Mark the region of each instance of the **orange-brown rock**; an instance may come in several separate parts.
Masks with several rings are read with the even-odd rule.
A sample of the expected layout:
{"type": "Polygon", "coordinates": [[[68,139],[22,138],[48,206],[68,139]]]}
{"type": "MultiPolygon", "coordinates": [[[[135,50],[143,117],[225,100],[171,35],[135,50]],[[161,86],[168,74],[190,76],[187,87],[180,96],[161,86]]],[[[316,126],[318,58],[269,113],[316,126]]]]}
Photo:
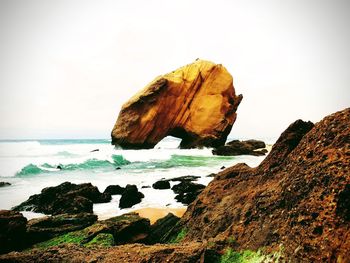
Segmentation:
{"type": "Polygon", "coordinates": [[[219,173],[190,206],[179,223],[178,229],[188,229],[185,241],[194,240],[212,240],[212,242],[226,240],[237,250],[248,249],[257,250],[262,248],[266,251],[280,251],[288,262],[350,262],[350,107],[342,111],[332,114],[314,125],[310,122],[297,121],[291,125],[280,137],[265,160],[256,168],[251,168],[245,164],[238,164],[219,173]]]}
{"type": "Polygon", "coordinates": [[[152,148],[166,136],[174,136],[182,139],[180,146],[184,148],[207,146],[217,147],[224,144],[236,118],[236,110],[242,99],[242,95],[236,96],[231,75],[222,65],[202,60],[197,60],[193,63],[185,66],[165,75],[158,77],[123,105],[111,134],[113,144],[126,148],[152,148]]]}

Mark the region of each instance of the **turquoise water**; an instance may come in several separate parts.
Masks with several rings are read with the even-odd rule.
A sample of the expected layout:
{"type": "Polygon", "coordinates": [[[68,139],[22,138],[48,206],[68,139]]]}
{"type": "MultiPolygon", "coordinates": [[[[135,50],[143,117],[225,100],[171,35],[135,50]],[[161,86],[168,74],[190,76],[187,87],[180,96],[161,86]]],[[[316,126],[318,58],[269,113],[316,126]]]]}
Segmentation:
{"type": "Polygon", "coordinates": [[[152,160],[144,162],[141,161],[131,162],[127,160],[121,155],[112,155],[113,163],[107,160],[89,159],[81,163],[77,163],[52,165],[45,163],[39,166],[39,165],[30,164],[22,168],[15,176],[19,177],[24,176],[30,176],[42,173],[53,173],[60,170],[68,171],[81,170],[87,171],[92,169],[103,170],[112,170],[122,168],[128,170],[140,170],[138,171],[154,169],[166,169],[180,167],[190,167],[213,166],[226,160],[233,160],[233,157],[209,156],[190,156],[173,154],[168,160],[152,160]],[[54,170],[47,170],[52,169],[54,170]]]}
{"type": "MultiPolygon", "coordinates": [[[[145,196],[141,204],[137,205],[131,209],[143,207],[179,207],[184,206],[174,200],[174,193],[170,190],[155,190],[151,188],[140,188],[144,186],[151,186],[154,182],[163,178],[172,178],[187,175],[200,176],[199,183],[208,184],[212,178],[206,176],[212,173],[219,172],[222,166],[231,166],[239,162],[244,162],[251,166],[257,166],[264,157],[241,156],[237,157],[229,157],[213,156],[210,148],[183,150],[177,148],[180,142],[177,138],[168,137],[161,142],[154,149],[144,150],[122,150],[111,145],[109,139],[91,140],[40,140],[0,141],[0,181],[10,182],[12,186],[0,188],[0,209],[8,209],[26,200],[30,195],[39,193],[45,187],[54,186],[66,181],[74,183],[83,183],[90,182],[102,191],[110,184],[118,184],[122,186],[135,183],[145,196]]],[[[114,215],[124,212],[118,209],[118,196],[114,196],[111,203],[95,205],[94,210],[98,215],[109,214],[114,215]]]]}

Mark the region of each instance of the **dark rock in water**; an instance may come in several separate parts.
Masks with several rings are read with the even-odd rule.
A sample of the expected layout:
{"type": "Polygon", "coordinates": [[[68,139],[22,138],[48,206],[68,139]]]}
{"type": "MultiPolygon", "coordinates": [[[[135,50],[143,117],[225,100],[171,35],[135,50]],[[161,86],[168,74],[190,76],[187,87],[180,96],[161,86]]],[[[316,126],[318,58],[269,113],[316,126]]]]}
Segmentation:
{"type": "Polygon", "coordinates": [[[123,194],[123,193],[125,190],[126,189],[118,185],[111,185],[107,186],[107,187],[103,193],[109,195],[119,195],[123,194]]]}
{"type": "Polygon", "coordinates": [[[61,165],[58,165],[56,168],[60,170],[62,170],[63,169],[61,165]]]}
{"type": "Polygon", "coordinates": [[[223,166],[220,168],[222,170],[226,168],[227,167],[223,166]]]}
{"type": "Polygon", "coordinates": [[[175,185],[171,188],[176,194],[175,199],[180,202],[187,205],[194,201],[196,198],[201,192],[205,187],[204,185],[200,184],[196,184],[192,182],[188,181],[183,181],[179,184],[175,185]]]}
{"type": "Polygon", "coordinates": [[[171,213],[168,214],[168,215],[162,218],[157,220],[151,227],[150,232],[147,238],[146,243],[148,244],[152,244],[161,243],[166,235],[176,224],[180,219],[180,218],[176,216],[171,213]]]}
{"type": "Polygon", "coordinates": [[[136,204],[140,203],[142,198],[144,198],[144,195],[140,192],[138,190],[136,186],[137,185],[127,185],[125,188],[125,190],[122,195],[120,201],[119,206],[121,209],[125,208],[129,208],[136,204]]]}
{"type": "Polygon", "coordinates": [[[0,210],[0,254],[15,250],[21,249],[25,247],[26,243],[26,228],[27,220],[21,213],[14,211],[4,210],[0,210]]]}
{"type": "Polygon", "coordinates": [[[258,140],[251,139],[249,140],[241,141],[241,142],[238,140],[234,140],[230,142],[229,142],[225,145],[233,146],[237,145],[237,141],[239,143],[247,144],[245,145],[252,147],[254,149],[258,149],[265,148],[266,146],[265,142],[258,140]]]}
{"type": "Polygon", "coordinates": [[[170,185],[169,181],[163,180],[161,180],[156,182],[151,186],[155,189],[170,189],[170,185]]]}
{"type": "Polygon", "coordinates": [[[95,152],[99,151],[99,149],[95,149],[90,152],[95,152]]]}
{"type": "Polygon", "coordinates": [[[199,190],[191,192],[181,193],[175,196],[175,198],[177,201],[182,203],[188,205],[193,202],[196,198],[202,191],[204,189],[200,189],[202,190],[199,190]]]}
{"type": "Polygon", "coordinates": [[[44,188],[40,194],[32,195],[28,200],[13,208],[14,210],[21,211],[31,211],[54,215],[67,213],[70,214],[75,214],[83,212],[92,213],[92,203],[98,203],[109,202],[111,199],[111,195],[99,192],[98,188],[89,183],[76,185],[68,182],[64,182],[60,186],[44,188]]]}
{"type": "Polygon", "coordinates": [[[184,181],[195,181],[199,178],[201,177],[199,176],[185,175],[187,176],[182,176],[170,179],[167,180],[170,181],[175,182],[179,181],[181,182],[184,181]]]}
{"type": "Polygon", "coordinates": [[[215,155],[229,156],[244,155],[248,155],[261,156],[266,154],[268,150],[264,149],[262,150],[256,150],[259,149],[267,147],[263,141],[253,140],[240,141],[238,140],[234,140],[224,145],[212,150],[212,153],[215,155]]]}
{"type": "Polygon", "coordinates": [[[186,181],[182,181],[182,182],[176,185],[175,185],[171,188],[176,194],[192,192],[205,188],[205,186],[201,184],[197,184],[192,182],[186,181]]]}
{"type": "Polygon", "coordinates": [[[145,188],[151,188],[151,186],[147,185],[148,186],[144,186],[140,187],[144,189],[145,188]]]}
{"type": "Polygon", "coordinates": [[[10,186],[11,184],[7,182],[0,182],[0,187],[10,186]]]}
{"type": "Polygon", "coordinates": [[[120,167],[116,167],[116,170],[120,170],[122,168],[120,167]]]}
{"type": "Polygon", "coordinates": [[[56,215],[65,213],[69,214],[86,213],[92,213],[93,211],[93,202],[89,199],[86,198],[82,196],[73,196],[67,195],[69,196],[61,196],[56,199],[52,204],[52,206],[48,209],[51,209],[51,213],[52,215],[56,215]]]}
{"type": "Polygon", "coordinates": [[[97,221],[97,216],[93,214],[84,213],[80,213],[75,215],[63,214],[29,220],[27,225],[28,241],[32,244],[47,240],[59,235],[78,230],[85,228],[91,225],[97,221]]]}

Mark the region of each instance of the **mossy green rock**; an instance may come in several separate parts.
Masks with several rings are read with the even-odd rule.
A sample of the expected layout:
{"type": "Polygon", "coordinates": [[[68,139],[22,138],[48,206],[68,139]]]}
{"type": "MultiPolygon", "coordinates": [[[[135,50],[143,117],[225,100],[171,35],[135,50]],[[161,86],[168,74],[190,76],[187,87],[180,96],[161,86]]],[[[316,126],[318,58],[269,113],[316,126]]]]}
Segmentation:
{"type": "Polygon", "coordinates": [[[80,230],[85,228],[93,224],[97,221],[97,216],[92,214],[86,213],[82,213],[75,215],[63,214],[59,215],[46,217],[35,219],[30,220],[27,225],[27,232],[29,240],[32,244],[36,243],[56,237],[70,232],[80,230]]]}
{"type": "Polygon", "coordinates": [[[81,230],[71,232],[37,244],[33,247],[40,248],[46,248],[63,244],[74,244],[91,247],[96,246],[111,246],[115,244],[117,245],[137,242],[145,239],[149,232],[150,226],[150,222],[148,219],[142,218],[137,214],[133,213],[123,215],[111,218],[106,220],[100,221],[92,225],[81,230]]]}
{"type": "Polygon", "coordinates": [[[101,233],[91,240],[91,241],[84,245],[85,246],[89,248],[94,247],[110,247],[114,245],[115,244],[114,239],[112,234],[102,233],[101,233]]]}

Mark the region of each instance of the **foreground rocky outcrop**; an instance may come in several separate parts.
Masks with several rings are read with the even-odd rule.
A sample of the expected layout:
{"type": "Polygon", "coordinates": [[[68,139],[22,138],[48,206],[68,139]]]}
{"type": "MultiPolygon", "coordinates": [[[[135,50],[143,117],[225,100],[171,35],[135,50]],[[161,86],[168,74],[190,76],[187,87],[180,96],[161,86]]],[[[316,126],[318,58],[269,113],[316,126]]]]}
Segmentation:
{"type": "Polygon", "coordinates": [[[268,151],[265,149],[266,147],[265,143],[263,141],[255,140],[248,140],[244,141],[234,140],[230,142],[229,142],[225,145],[224,145],[212,150],[213,155],[229,156],[246,155],[261,156],[265,155],[268,151]]]}
{"type": "Polygon", "coordinates": [[[41,248],[46,248],[62,244],[76,244],[88,247],[94,247],[102,245],[103,246],[110,246],[131,243],[142,241],[146,238],[150,229],[150,220],[141,217],[134,213],[130,213],[124,215],[110,218],[106,220],[99,221],[81,230],[69,232],[68,234],[58,236],[52,239],[34,245],[34,247],[41,248]]]}
{"type": "Polygon", "coordinates": [[[80,230],[89,226],[93,224],[97,221],[97,216],[92,214],[86,213],[75,214],[77,215],[62,214],[54,216],[50,216],[34,219],[29,220],[26,227],[26,236],[27,244],[34,244],[70,232],[80,230]]]}
{"type": "Polygon", "coordinates": [[[181,219],[171,213],[170,213],[164,217],[159,219],[151,226],[150,231],[148,235],[146,241],[145,239],[146,244],[152,244],[159,243],[163,242],[163,237],[167,236],[168,232],[172,230],[178,222],[181,219]]]}
{"type": "MultiPolygon", "coordinates": [[[[151,228],[147,222],[142,223],[141,239],[128,239],[127,243],[132,242],[145,242],[149,244],[160,241],[167,243],[154,245],[132,244],[115,246],[114,231],[100,231],[105,225],[92,224],[85,233],[90,238],[79,239],[69,243],[50,242],[49,246],[18,253],[14,252],[0,256],[0,261],[21,262],[116,262],[246,262],[250,260],[257,262],[350,262],[350,108],[328,116],[316,124],[299,120],[290,125],[281,135],[264,161],[257,168],[251,168],[245,164],[238,164],[217,174],[214,179],[189,206],[186,213],[180,220],[170,215],[160,220],[151,228]],[[92,241],[95,237],[99,240],[111,240],[98,245],[92,241]],[[154,239],[150,241],[146,238],[153,234],[154,239]],[[112,235],[112,239],[100,235],[112,235]]],[[[136,221],[143,220],[135,216],[136,221]]]]}
{"type": "MultiPolygon", "coordinates": [[[[0,254],[5,252],[27,248],[47,249],[54,246],[75,244],[89,248],[99,248],[130,243],[141,242],[145,241],[147,237],[150,242],[157,236],[155,230],[150,228],[150,221],[134,213],[130,213],[96,222],[97,216],[90,214],[66,215],[66,214],[35,219],[30,220],[27,225],[27,221],[20,212],[3,210],[0,213],[0,245],[0,254]]],[[[169,223],[169,219],[158,232],[164,230],[169,223]]]]}
{"type": "Polygon", "coordinates": [[[178,225],[175,234],[186,228],[185,241],[195,240],[230,241],[236,250],[247,249],[257,250],[263,248],[267,251],[277,251],[282,249],[285,257],[292,262],[350,262],[350,223],[349,219],[350,195],[350,108],[344,110],[328,116],[314,126],[312,123],[299,120],[292,124],[288,128],[280,137],[265,160],[256,168],[251,168],[244,164],[238,164],[219,173],[190,206],[178,225]]]}
{"type": "Polygon", "coordinates": [[[27,220],[21,213],[14,211],[4,210],[0,210],[0,254],[16,249],[21,249],[25,246],[26,228],[27,220]]]}
{"type": "Polygon", "coordinates": [[[190,242],[192,243],[180,244],[157,244],[153,245],[133,244],[124,245],[107,248],[87,248],[83,246],[79,246],[74,244],[57,246],[45,250],[37,249],[20,253],[11,253],[4,256],[0,256],[0,261],[9,262],[26,262],[30,263],[35,262],[39,263],[56,262],[58,263],[63,262],[133,262],[137,263],[154,262],[170,262],[193,263],[197,262],[212,263],[217,262],[218,257],[218,253],[214,250],[208,248],[200,242],[190,242]]]}
{"type": "Polygon", "coordinates": [[[242,99],[242,95],[236,96],[232,77],[226,69],[221,65],[202,60],[197,60],[193,63],[185,66],[165,75],[158,77],[123,105],[111,134],[113,144],[126,148],[138,149],[143,148],[153,148],[160,140],[169,135],[182,139],[180,146],[186,148],[205,146],[210,147],[217,147],[224,144],[236,118],[236,110],[242,99]]]}
{"type": "Polygon", "coordinates": [[[57,215],[66,213],[69,214],[76,214],[84,212],[89,213],[93,213],[93,203],[100,203],[109,202],[111,199],[111,195],[107,193],[100,193],[97,187],[94,186],[90,183],[76,185],[69,182],[66,182],[54,187],[44,188],[40,194],[32,195],[28,200],[13,208],[14,210],[21,211],[32,211],[47,214],[57,215]]]}

